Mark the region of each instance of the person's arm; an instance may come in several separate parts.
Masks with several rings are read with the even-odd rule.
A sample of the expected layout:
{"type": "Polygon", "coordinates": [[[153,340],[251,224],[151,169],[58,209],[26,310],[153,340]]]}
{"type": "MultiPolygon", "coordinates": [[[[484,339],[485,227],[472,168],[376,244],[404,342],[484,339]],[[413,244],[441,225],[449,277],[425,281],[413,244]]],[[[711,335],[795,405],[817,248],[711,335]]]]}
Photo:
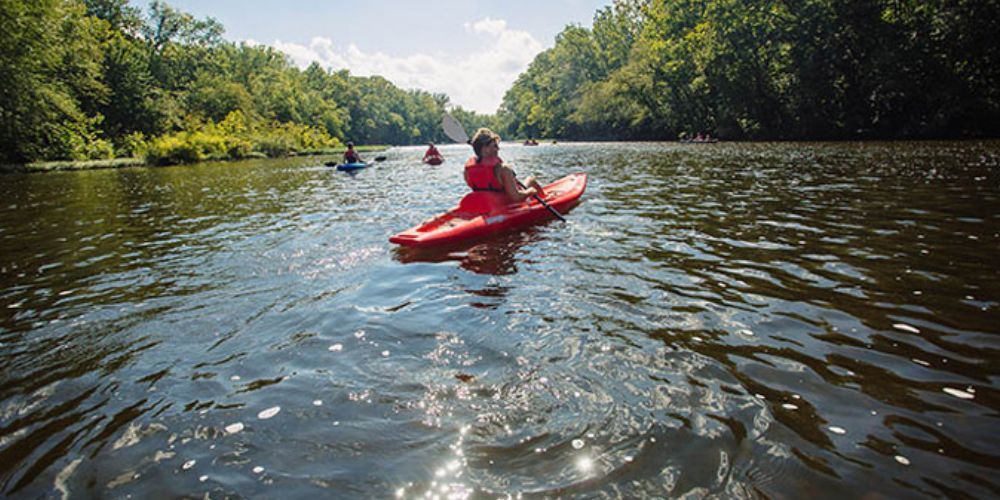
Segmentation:
{"type": "Polygon", "coordinates": [[[502,184],[508,199],[519,202],[538,193],[535,188],[520,189],[515,176],[513,170],[500,163],[497,167],[499,175],[498,176],[502,184]]]}

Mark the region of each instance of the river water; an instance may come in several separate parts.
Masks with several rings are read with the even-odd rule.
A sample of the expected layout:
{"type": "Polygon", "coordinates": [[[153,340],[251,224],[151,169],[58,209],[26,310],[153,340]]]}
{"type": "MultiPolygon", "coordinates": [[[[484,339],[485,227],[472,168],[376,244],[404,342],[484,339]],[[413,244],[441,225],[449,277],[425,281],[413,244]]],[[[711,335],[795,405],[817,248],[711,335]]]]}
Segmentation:
{"type": "Polygon", "coordinates": [[[501,496],[854,498],[999,496],[1000,458],[1000,142],[751,144],[503,144],[500,154],[520,172],[550,179],[581,170],[591,179],[582,202],[566,218],[462,248],[433,252],[400,252],[386,238],[450,207],[465,192],[460,174],[467,147],[445,146],[442,167],[420,165],[421,148],[391,149],[382,163],[353,175],[326,168],[316,158],[0,176],[0,497],[393,497],[488,498],[501,496]]]}

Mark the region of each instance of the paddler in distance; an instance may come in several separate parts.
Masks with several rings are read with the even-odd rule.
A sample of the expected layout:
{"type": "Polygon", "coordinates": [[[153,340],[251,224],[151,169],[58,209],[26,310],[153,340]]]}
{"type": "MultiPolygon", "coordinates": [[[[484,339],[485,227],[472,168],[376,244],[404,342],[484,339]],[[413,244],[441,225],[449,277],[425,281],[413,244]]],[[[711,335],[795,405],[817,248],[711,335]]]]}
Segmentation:
{"type": "Polygon", "coordinates": [[[345,152],[343,157],[346,164],[359,163],[363,163],[363,161],[358,153],[354,148],[353,142],[347,142],[347,149],[345,152]]]}
{"type": "Polygon", "coordinates": [[[422,161],[426,163],[430,161],[443,160],[441,153],[440,153],[432,142],[430,142],[424,156],[422,161]]]}

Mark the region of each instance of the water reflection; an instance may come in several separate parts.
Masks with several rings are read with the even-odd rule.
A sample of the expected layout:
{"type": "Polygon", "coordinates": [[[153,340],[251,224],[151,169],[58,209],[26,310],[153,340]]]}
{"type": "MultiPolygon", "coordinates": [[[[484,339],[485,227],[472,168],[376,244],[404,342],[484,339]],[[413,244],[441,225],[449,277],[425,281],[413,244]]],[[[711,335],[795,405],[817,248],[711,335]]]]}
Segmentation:
{"type": "MultiPolygon", "coordinates": [[[[0,197],[0,495],[15,497],[89,496],[266,497],[390,496],[493,497],[991,497],[999,491],[1000,443],[996,440],[1000,270],[989,258],[1000,248],[1000,143],[720,144],[698,149],[669,144],[574,144],[506,150],[505,159],[545,179],[584,169],[593,182],[567,224],[551,223],[445,251],[411,252],[389,246],[387,236],[440,212],[466,192],[458,162],[430,169],[417,166],[423,148],[391,150],[385,162],[356,176],[337,175],[314,159],[4,177],[0,197]]],[[[446,156],[468,155],[467,147],[454,146],[446,156]]]]}
{"type": "Polygon", "coordinates": [[[538,241],[541,237],[537,228],[526,228],[521,230],[514,231],[476,240],[470,243],[431,248],[415,248],[399,247],[394,250],[394,258],[402,263],[428,262],[432,263],[449,262],[458,262],[461,267],[473,273],[500,276],[517,274],[517,256],[521,248],[538,241]]]}

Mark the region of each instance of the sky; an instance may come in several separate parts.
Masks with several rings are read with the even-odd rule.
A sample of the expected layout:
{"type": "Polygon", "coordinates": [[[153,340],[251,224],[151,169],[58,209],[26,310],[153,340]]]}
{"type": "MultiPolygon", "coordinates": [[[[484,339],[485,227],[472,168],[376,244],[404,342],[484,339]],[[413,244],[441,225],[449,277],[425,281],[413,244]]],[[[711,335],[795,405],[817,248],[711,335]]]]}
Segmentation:
{"type": "MultiPolygon", "coordinates": [[[[296,65],[303,69],[315,60],[328,69],[348,69],[356,76],[382,75],[400,87],[448,94],[453,104],[482,113],[495,113],[504,93],[539,52],[553,46],[555,37],[568,24],[590,27],[595,12],[613,0],[468,0],[464,1],[332,0],[166,0],[170,6],[200,18],[213,17],[225,27],[227,40],[272,46],[288,54],[296,65]]],[[[148,1],[131,0],[131,4],[146,9],[148,1]]]]}

